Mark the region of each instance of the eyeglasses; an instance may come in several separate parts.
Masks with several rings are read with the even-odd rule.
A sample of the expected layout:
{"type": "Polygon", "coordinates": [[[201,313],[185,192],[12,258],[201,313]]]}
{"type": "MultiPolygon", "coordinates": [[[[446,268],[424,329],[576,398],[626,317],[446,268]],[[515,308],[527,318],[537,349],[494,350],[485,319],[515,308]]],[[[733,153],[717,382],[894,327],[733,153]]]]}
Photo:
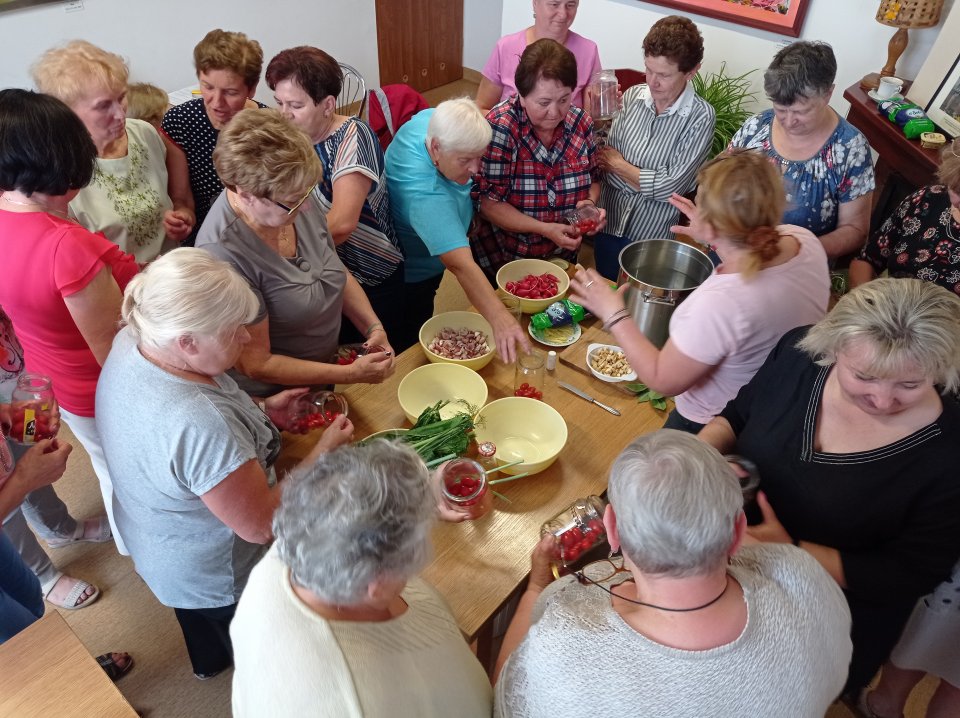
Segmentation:
{"type": "Polygon", "coordinates": [[[292,206],[289,206],[276,200],[271,199],[270,201],[277,206],[286,211],[288,215],[293,214],[307,199],[313,192],[316,186],[312,186],[301,199],[292,206]]]}
{"type": "Polygon", "coordinates": [[[956,137],[952,142],[950,148],[950,152],[956,157],[960,158],[960,137],[956,137]]]}
{"type": "Polygon", "coordinates": [[[631,573],[628,569],[624,567],[622,556],[617,556],[613,558],[598,560],[585,565],[582,569],[573,573],[578,582],[584,585],[592,584],[597,585],[608,582],[618,574],[623,573],[631,573]]]}

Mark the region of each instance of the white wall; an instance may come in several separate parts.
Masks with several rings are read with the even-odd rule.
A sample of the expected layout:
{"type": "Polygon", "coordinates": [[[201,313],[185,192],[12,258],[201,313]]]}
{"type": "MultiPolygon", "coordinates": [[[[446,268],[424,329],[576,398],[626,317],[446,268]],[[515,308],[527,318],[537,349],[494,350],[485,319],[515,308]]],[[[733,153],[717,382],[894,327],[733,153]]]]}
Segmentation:
{"type": "MultiPolygon", "coordinates": [[[[874,18],[879,0],[809,0],[810,4],[800,39],[825,41],[832,45],[838,60],[837,90],[831,104],[843,114],[849,105],[841,97],[844,89],[858,81],[866,72],[879,71],[886,61],[886,45],[896,30],[877,23],[874,18]]],[[[609,68],[629,67],[643,70],[642,40],[650,26],[660,18],[675,13],[671,9],[639,0],[581,0],[574,30],[598,43],[603,66],[609,68]]],[[[793,40],[785,36],[748,28],[694,14],[683,13],[696,22],[704,37],[705,49],[704,70],[714,71],[726,60],[728,73],[740,74],[754,68],[761,69],[753,76],[760,106],[770,106],[762,91],[762,72],[783,42],[793,40]]],[[[909,45],[897,66],[899,76],[909,79],[915,77],[939,32],[939,27],[910,31],[909,45]]],[[[503,21],[500,33],[513,32],[531,23],[531,0],[503,0],[503,21]]],[[[953,1],[947,0],[946,15],[953,1]]]]}
{"type": "Polygon", "coordinates": [[[496,42],[501,35],[501,23],[503,11],[503,0],[464,0],[464,32],[463,63],[464,67],[480,71],[485,64],[496,42]]]}
{"type": "MultiPolygon", "coordinates": [[[[262,44],[266,62],[284,48],[305,44],[321,47],[337,59],[356,66],[372,88],[379,85],[374,0],[250,0],[246,2],[216,0],[83,0],[84,10],[65,13],[65,2],[0,13],[0,87],[33,87],[28,68],[44,50],[67,39],[83,38],[127,58],[133,80],[151,82],[169,91],[185,87],[196,81],[192,61],[192,48],[213,27],[243,32],[262,44]]],[[[257,97],[273,104],[269,89],[262,82],[257,97]]]]}

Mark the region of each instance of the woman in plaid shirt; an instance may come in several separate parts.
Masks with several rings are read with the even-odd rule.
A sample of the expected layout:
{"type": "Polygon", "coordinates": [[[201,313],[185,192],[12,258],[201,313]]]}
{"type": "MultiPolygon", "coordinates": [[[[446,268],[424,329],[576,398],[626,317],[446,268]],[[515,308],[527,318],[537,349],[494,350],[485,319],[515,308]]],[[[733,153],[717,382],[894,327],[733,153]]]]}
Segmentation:
{"type": "MultiPolygon", "coordinates": [[[[553,40],[543,39],[526,46],[514,77],[519,94],[492,107],[487,116],[493,130],[493,138],[484,156],[475,191],[479,199],[480,221],[471,236],[471,247],[478,264],[492,279],[500,267],[513,259],[561,257],[575,263],[582,236],[563,219],[566,213],[585,204],[596,204],[600,189],[592,121],[583,110],[570,104],[577,77],[576,60],[571,52],[553,40]]],[[[605,225],[605,212],[601,209],[601,220],[593,234],[605,225]]]]}

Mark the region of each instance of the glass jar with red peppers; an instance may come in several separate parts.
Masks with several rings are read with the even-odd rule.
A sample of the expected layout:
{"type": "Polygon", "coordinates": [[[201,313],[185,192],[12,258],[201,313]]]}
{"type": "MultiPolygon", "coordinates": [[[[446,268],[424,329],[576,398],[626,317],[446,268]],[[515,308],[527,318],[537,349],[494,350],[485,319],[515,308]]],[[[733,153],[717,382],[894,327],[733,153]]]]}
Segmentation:
{"type": "Polygon", "coordinates": [[[449,506],[465,514],[468,520],[476,519],[486,514],[492,506],[491,496],[484,468],[479,462],[465,458],[457,458],[438,466],[439,482],[442,496],[449,506]]]}
{"type": "Polygon", "coordinates": [[[554,555],[554,572],[557,576],[562,572],[566,573],[585,563],[606,557],[609,552],[603,517],[607,504],[605,500],[594,494],[577,500],[541,526],[541,536],[551,534],[555,539],[554,555]]]}
{"type": "Polygon", "coordinates": [[[542,400],[545,370],[545,354],[534,349],[529,354],[519,353],[515,365],[515,372],[514,395],[520,397],[542,400]]]}
{"type": "Polygon", "coordinates": [[[55,400],[50,377],[38,374],[26,373],[18,377],[17,385],[11,396],[11,420],[10,439],[21,444],[31,444],[44,439],[52,438],[57,434],[53,418],[55,400]]]}
{"type": "Polygon", "coordinates": [[[305,394],[291,404],[288,426],[292,431],[308,431],[330,425],[339,415],[348,416],[348,403],[343,395],[332,391],[324,390],[305,394]]]}

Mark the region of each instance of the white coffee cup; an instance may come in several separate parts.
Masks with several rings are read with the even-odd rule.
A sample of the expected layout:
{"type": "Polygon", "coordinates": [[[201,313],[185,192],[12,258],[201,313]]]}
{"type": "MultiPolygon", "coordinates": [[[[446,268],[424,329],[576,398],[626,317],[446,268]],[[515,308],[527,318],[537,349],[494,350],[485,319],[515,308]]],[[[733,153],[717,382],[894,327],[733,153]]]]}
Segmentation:
{"type": "Polygon", "coordinates": [[[879,85],[876,93],[878,98],[882,100],[888,99],[901,92],[903,81],[896,77],[889,76],[880,78],[879,85]]]}

